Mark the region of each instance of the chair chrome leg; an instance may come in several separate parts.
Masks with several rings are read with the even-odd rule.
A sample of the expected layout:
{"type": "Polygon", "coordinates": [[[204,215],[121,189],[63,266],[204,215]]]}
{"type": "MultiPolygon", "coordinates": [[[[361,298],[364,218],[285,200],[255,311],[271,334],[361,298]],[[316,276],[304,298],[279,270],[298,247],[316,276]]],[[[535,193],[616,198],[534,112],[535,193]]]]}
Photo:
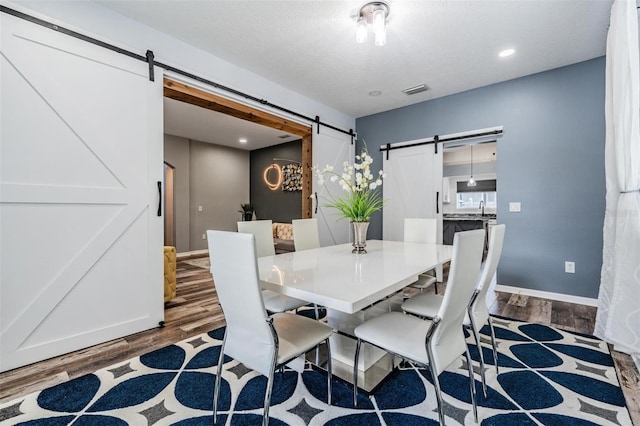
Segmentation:
{"type": "Polygon", "coordinates": [[[361,344],[361,341],[358,337],[357,341],[354,360],[353,379],[354,385],[353,393],[353,397],[354,407],[357,407],[357,392],[358,386],[357,388],[358,376],[358,364],[360,348],[361,344]]]}
{"type": "Polygon", "coordinates": [[[267,388],[265,394],[264,407],[263,422],[263,426],[268,426],[269,420],[269,414],[268,416],[269,411],[271,395],[273,386],[274,376],[274,369],[271,369],[268,379],[267,388]]]}
{"type": "Polygon", "coordinates": [[[439,422],[441,426],[446,426],[445,424],[444,407],[443,402],[439,380],[438,376],[432,361],[430,360],[429,366],[433,382],[436,395],[438,412],[439,418],[439,422]]]}
{"type": "Polygon", "coordinates": [[[477,407],[475,387],[475,381],[473,373],[473,370],[471,362],[471,358],[467,347],[465,351],[467,362],[468,371],[470,384],[470,390],[473,408],[475,422],[478,423],[477,407]]]}
{"type": "Polygon", "coordinates": [[[327,352],[327,375],[328,397],[328,405],[332,405],[332,363],[331,354],[330,341],[328,337],[325,342],[326,342],[327,352]]]}
{"type": "Polygon", "coordinates": [[[494,363],[496,370],[496,374],[499,374],[498,364],[497,360],[498,358],[498,354],[496,345],[495,334],[491,316],[490,318],[489,316],[488,320],[490,328],[492,345],[493,349],[494,363]]]}
{"type": "Polygon", "coordinates": [[[471,328],[476,344],[477,349],[479,353],[479,359],[481,378],[484,398],[487,398],[486,386],[485,367],[483,353],[479,335],[475,322],[472,317],[470,318],[471,324],[471,328]]]}
{"type": "Polygon", "coordinates": [[[317,320],[321,319],[319,317],[319,310],[317,304],[314,303],[314,309],[315,315],[315,319],[317,320]]]}
{"type": "Polygon", "coordinates": [[[224,359],[224,349],[226,341],[226,329],[222,345],[220,349],[220,353],[218,362],[216,378],[215,379],[214,391],[213,412],[213,417],[214,425],[217,421],[217,409],[220,391],[222,371],[223,367],[224,359]]]}
{"type": "Polygon", "coordinates": [[[438,288],[437,279],[434,283],[435,289],[435,294],[438,294],[438,288]]]}

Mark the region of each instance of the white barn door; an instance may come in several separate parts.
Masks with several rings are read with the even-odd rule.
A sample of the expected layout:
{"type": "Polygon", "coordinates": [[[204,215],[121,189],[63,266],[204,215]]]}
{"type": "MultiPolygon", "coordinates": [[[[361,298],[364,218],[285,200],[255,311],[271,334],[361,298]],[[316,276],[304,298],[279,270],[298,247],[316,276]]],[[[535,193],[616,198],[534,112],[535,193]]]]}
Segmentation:
{"type": "MultiPolygon", "coordinates": [[[[313,177],[312,193],[318,195],[314,202],[314,215],[317,219],[321,246],[340,244],[349,242],[350,236],[350,227],[348,219],[340,219],[337,210],[325,206],[332,195],[340,196],[344,193],[337,182],[331,182],[326,178],[324,186],[318,186],[315,173],[313,177]]],[[[314,125],[312,130],[313,164],[322,168],[331,164],[337,172],[341,174],[343,169],[343,163],[347,161],[352,162],[354,158],[355,144],[351,145],[351,136],[325,127],[321,125],[318,133],[318,125],[314,125]]]]}
{"type": "MultiPolygon", "coordinates": [[[[438,218],[438,241],[442,242],[442,213],[441,202],[443,169],[442,160],[442,143],[438,143],[438,153],[435,152],[434,144],[427,144],[396,149],[388,152],[383,152],[383,168],[387,176],[382,187],[385,204],[383,208],[383,239],[387,240],[402,241],[404,236],[404,218],[438,218]]],[[[420,140],[391,145],[400,146],[422,142],[420,140]]]]}
{"type": "Polygon", "coordinates": [[[162,180],[162,74],[156,71],[155,82],[149,81],[148,64],[2,13],[0,17],[0,300],[0,372],[154,327],[164,319],[162,250],[163,222],[157,211],[160,196],[157,182],[162,180]]]}

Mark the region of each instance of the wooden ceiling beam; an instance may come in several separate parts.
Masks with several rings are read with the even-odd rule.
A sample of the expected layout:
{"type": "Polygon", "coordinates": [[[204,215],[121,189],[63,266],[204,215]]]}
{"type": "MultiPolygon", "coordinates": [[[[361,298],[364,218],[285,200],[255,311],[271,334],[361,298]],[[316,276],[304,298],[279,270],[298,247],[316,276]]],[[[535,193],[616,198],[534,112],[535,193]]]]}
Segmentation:
{"type": "Polygon", "coordinates": [[[311,127],[262,111],[252,107],[184,84],[167,78],[164,78],[164,96],[176,100],[184,102],[235,117],[241,119],[280,130],[284,132],[302,137],[307,136],[311,134],[311,127]]]}

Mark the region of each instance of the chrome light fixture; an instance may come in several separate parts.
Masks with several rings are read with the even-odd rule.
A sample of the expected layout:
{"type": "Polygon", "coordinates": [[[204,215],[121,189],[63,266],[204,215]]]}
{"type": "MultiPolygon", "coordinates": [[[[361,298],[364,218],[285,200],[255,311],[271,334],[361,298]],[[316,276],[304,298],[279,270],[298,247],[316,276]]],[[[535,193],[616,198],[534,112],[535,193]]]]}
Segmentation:
{"type": "Polygon", "coordinates": [[[470,187],[474,187],[476,186],[476,182],[473,177],[473,145],[471,145],[470,148],[471,153],[470,170],[470,177],[468,181],[467,182],[467,186],[470,187]]]}
{"type": "Polygon", "coordinates": [[[375,37],[375,46],[384,46],[386,43],[386,23],[390,9],[386,3],[378,1],[367,3],[361,7],[357,19],[356,42],[361,44],[367,42],[368,32],[368,27],[370,24],[375,37]]]}

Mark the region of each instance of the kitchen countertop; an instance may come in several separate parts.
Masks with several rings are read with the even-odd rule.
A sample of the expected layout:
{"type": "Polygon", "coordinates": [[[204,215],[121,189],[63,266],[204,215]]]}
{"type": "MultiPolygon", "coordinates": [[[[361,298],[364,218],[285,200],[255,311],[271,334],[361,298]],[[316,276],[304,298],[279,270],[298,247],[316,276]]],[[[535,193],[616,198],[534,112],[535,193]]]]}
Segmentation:
{"type": "Polygon", "coordinates": [[[469,221],[473,220],[477,221],[479,220],[483,221],[496,220],[496,214],[487,214],[483,215],[479,213],[475,214],[471,213],[472,214],[456,213],[451,213],[449,214],[443,214],[443,220],[456,220],[454,221],[463,220],[469,220],[469,221]]]}

